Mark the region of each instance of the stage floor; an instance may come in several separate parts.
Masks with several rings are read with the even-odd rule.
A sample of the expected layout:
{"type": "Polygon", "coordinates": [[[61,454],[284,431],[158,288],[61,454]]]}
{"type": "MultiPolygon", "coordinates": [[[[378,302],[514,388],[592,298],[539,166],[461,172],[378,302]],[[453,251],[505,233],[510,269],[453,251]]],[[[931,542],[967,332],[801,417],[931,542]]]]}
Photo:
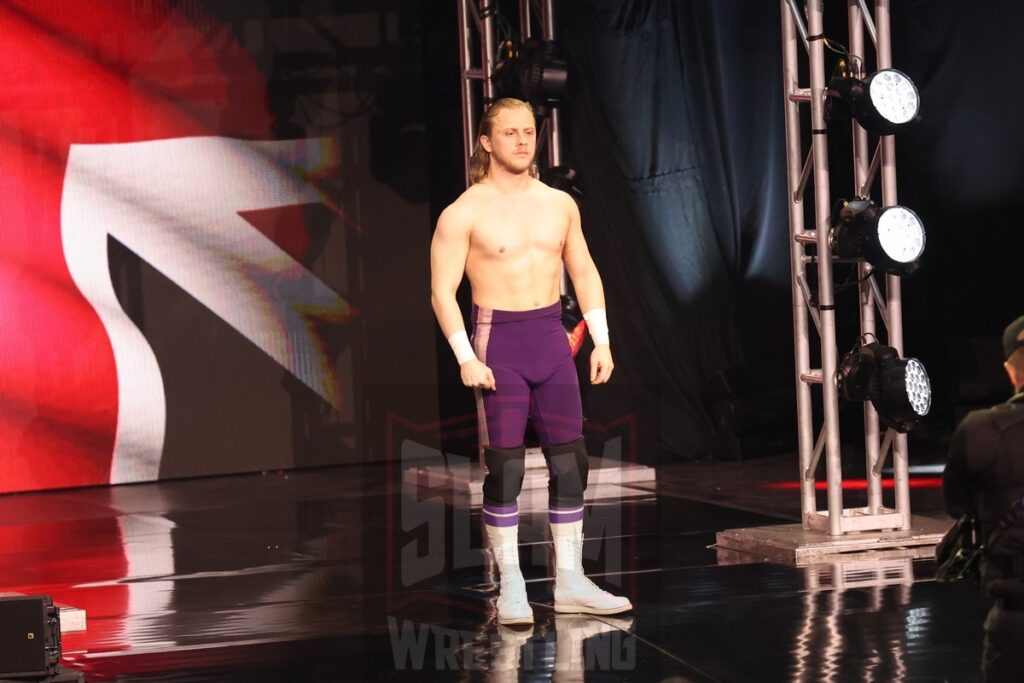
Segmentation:
{"type": "MultiPolygon", "coordinates": [[[[626,616],[597,618],[553,614],[544,510],[523,514],[523,567],[538,623],[530,633],[498,629],[492,620],[494,587],[481,548],[480,516],[461,494],[446,489],[403,486],[396,467],[371,465],[0,497],[0,591],[52,594],[56,601],[87,610],[87,630],[64,637],[65,663],[84,672],[89,681],[669,681],[978,680],[984,607],[972,584],[936,585],[932,560],[846,560],[801,568],[761,562],[710,548],[721,529],[796,521],[799,492],[788,488],[795,479],[795,456],[731,463],[683,463],[658,468],[658,484],[587,506],[585,565],[599,583],[629,596],[637,609],[626,616]]],[[[931,474],[912,489],[914,513],[941,517],[941,494],[931,474]]],[[[862,504],[851,490],[847,507],[862,504]]]]}

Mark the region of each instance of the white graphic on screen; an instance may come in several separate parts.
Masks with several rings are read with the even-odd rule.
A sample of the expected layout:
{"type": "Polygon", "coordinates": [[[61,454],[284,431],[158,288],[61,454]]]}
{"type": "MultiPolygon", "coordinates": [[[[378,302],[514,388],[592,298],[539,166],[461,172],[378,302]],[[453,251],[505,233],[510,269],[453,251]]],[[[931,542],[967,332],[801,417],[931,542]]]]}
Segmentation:
{"type": "Polygon", "coordinates": [[[110,482],[115,483],[157,479],[165,435],[166,401],[161,373],[151,346],[120,306],[111,280],[108,256],[108,235],[116,239],[212,311],[332,405],[340,408],[339,378],[319,339],[309,327],[308,314],[337,319],[347,315],[347,302],[238,214],[244,212],[321,202],[321,195],[302,177],[315,177],[335,156],[330,139],[253,142],[220,137],[195,137],[134,143],[71,146],[63,188],[61,219],[64,253],[73,281],[97,313],[111,341],[117,374],[118,415],[110,482]]]}

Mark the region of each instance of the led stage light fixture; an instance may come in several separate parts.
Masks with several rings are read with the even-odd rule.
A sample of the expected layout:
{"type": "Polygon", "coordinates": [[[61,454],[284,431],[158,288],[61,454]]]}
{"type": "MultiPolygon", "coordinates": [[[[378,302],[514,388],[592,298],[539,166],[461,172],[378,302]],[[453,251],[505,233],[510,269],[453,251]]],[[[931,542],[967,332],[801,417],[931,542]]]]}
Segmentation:
{"type": "Polygon", "coordinates": [[[876,268],[884,272],[902,276],[912,274],[919,266],[919,260],[924,250],[926,238],[922,221],[914,211],[902,206],[878,207],[869,200],[858,199],[849,201],[841,199],[833,216],[830,239],[833,252],[842,258],[852,258],[865,259],[876,268]]]}
{"type": "Polygon", "coordinates": [[[509,40],[502,45],[501,58],[494,71],[494,80],[498,97],[512,97],[526,101],[536,107],[541,107],[557,105],[565,95],[567,83],[567,67],[565,61],[555,56],[553,43],[532,38],[519,45],[509,40]]]}
{"type": "Polygon", "coordinates": [[[915,358],[901,359],[895,349],[877,342],[866,344],[859,344],[845,356],[840,364],[838,381],[840,393],[846,401],[870,400],[884,423],[900,432],[905,432],[929,412],[932,399],[929,377],[922,363],[915,358]]]}
{"type": "Polygon", "coordinates": [[[829,90],[836,95],[862,127],[871,132],[881,135],[892,134],[912,124],[917,118],[920,108],[920,97],[917,89],[910,77],[898,70],[890,68],[877,71],[863,80],[850,75],[845,68],[845,64],[841,63],[838,75],[830,81],[829,90]]]}

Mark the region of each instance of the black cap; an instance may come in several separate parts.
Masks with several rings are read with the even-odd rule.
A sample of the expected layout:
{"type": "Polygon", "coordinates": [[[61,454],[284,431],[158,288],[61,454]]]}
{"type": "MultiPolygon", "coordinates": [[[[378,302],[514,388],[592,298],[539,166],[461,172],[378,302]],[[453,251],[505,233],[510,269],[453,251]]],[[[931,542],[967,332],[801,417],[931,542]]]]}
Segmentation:
{"type": "Polygon", "coordinates": [[[1007,359],[1017,350],[1024,347],[1024,316],[1021,316],[1008,325],[1004,331],[1002,339],[1004,352],[1004,358],[1007,359]]]}

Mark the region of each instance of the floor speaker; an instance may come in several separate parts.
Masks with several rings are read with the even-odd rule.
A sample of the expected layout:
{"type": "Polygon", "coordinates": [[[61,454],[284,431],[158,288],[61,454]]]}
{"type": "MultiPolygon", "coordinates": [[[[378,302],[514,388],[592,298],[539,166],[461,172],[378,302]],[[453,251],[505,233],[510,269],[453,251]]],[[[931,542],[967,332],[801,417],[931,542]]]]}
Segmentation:
{"type": "Polygon", "coordinates": [[[0,597],[0,678],[8,679],[48,677],[56,673],[61,654],[59,610],[54,606],[50,595],[0,597]]]}

